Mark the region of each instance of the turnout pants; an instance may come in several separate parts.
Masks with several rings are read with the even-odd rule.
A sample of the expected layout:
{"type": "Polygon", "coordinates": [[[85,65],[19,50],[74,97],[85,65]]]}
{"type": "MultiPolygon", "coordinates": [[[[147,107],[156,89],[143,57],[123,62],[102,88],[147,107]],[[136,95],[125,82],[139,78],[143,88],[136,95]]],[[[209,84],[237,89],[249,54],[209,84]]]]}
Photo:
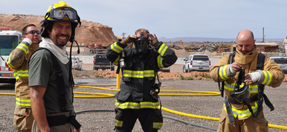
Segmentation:
{"type": "Polygon", "coordinates": [[[260,113],[257,118],[253,118],[251,115],[250,117],[246,119],[240,120],[238,118],[234,118],[235,122],[234,124],[230,124],[229,120],[228,115],[224,108],[223,107],[222,112],[219,122],[220,123],[218,127],[217,132],[268,132],[268,122],[265,118],[262,111],[260,113]]]}
{"type": "Polygon", "coordinates": [[[144,132],[156,132],[162,127],[163,121],[163,117],[160,109],[120,109],[116,108],[115,110],[116,114],[115,121],[115,126],[116,132],[131,132],[137,119],[138,119],[141,125],[144,132]]]}
{"type": "Polygon", "coordinates": [[[17,105],[16,106],[14,111],[13,124],[13,129],[14,127],[17,131],[26,132],[30,132],[31,130],[31,129],[33,122],[34,119],[32,113],[31,108],[27,108],[17,105]]]}

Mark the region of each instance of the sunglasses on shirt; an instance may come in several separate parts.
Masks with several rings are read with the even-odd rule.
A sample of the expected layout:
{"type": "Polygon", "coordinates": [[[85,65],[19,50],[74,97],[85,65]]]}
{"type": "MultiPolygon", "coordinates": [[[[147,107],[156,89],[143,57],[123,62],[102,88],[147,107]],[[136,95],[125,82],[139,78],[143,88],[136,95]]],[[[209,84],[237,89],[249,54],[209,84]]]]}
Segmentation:
{"type": "Polygon", "coordinates": [[[29,34],[29,33],[33,34],[37,33],[39,36],[40,32],[37,30],[33,30],[29,31],[25,34],[29,34]]]}

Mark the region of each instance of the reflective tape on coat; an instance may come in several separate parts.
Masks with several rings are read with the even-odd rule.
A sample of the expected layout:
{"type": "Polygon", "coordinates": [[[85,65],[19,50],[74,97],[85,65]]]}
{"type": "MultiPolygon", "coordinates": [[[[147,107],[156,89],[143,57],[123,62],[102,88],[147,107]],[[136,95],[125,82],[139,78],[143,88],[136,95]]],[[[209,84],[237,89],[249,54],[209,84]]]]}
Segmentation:
{"type": "MultiPolygon", "coordinates": [[[[231,110],[232,108],[233,115],[236,119],[238,117],[240,119],[248,117],[252,115],[252,113],[248,110],[250,109],[243,110],[239,110],[235,108],[232,107],[231,110]]],[[[253,103],[256,105],[252,106],[251,105],[251,109],[252,109],[254,113],[258,111],[258,108],[257,101],[253,103]]],[[[224,108],[226,112],[226,106],[224,103],[224,108]]]]}
{"type": "MultiPolygon", "coordinates": [[[[228,84],[225,80],[224,85],[224,89],[232,92],[233,90],[234,92],[235,84],[235,83],[228,84]]],[[[250,93],[258,93],[258,85],[248,85],[248,86],[250,93]]],[[[243,85],[238,86],[241,88],[242,88],[245,86],[243,85]]]]}
{"type": "Polygon", "coordinates": [[[117,53],[122,53],[120,52],[124,49],[118,45],[116,41],[115,44],[114,42],[111,46],[111,49],[117,53]]]}
{"type": "Polygon", "coordinates": [[[155,77],[154,70],[150,70],[138,71],[127,70],[123,70],[123,75],[124,77],[137,78],[151,77],[155,77]]]}
{"type": "Polygon", "coordinates": [[[228,65],[223,65],[225,66],[221,66],[219,69],[219,77],[224,80],[230,79],[229,78],[227,75],[227,71],[228,65]]]}
{"type": "Polygon", "coordinates": [[[135,102],[125,102],[121,103],[116,100],[115,103],[116,107],[120,109],[144,109],[148,108],[151,109],[158,109],[159,105],[160,105],[159,102],[137,102],[139,103],[135,102]]]}
{"type": "Polygon", "coordinates": [[[264,79],[262,83],[264,85],[269,85],[270,84],[272,80],[272,76],[270,72],[266,70],[264,70],[262,71],[264,75],[264,79]]]}
{"type": "Polygon", "coordinates": [[[164,56],[165,53],[168,48],[168,46],[163,43],[160,47],[158,51],[158,53],[162,56],[164,56]]]}

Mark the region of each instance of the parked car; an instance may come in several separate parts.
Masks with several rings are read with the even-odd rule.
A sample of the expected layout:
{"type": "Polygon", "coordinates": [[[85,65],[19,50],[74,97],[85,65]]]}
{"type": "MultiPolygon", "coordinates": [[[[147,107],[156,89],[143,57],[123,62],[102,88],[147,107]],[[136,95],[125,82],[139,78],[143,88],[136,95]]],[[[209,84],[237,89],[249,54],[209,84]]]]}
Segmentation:
{"type": "Polygon", "coordinates": [[[192,54],[194,55],[190,55],[186,58],[184,60],[183,72],[186,73],[184,72],[197,71],[209,71],[211,66],[211,61],[209,60],[209,56],[204,54],[192,54]]]}
{"type": "Polygon", "coordinates": [[[287,57],[270,57],[270,59],[277,63],[281,68],[285,74],[286,72],[287,74],[287,57]]]}
{"type": "Polygon", "coordinates": [[[72,62],[72,69],[81,70],[82,68],[82,60],[80,60],[78,56],[72,56],[72,60],[71,58],[72,62]]]}
{"type": "Polygon", "coordinates": [[[106,54],[101,52],[97,52],[95,56],[94,55],[93,68],[94,70],[103,69],[101,70],[110,69],[112,71],[114,71],[115,67],[114,69],[115,66],[110,62],[106,56],[106,54]]]}

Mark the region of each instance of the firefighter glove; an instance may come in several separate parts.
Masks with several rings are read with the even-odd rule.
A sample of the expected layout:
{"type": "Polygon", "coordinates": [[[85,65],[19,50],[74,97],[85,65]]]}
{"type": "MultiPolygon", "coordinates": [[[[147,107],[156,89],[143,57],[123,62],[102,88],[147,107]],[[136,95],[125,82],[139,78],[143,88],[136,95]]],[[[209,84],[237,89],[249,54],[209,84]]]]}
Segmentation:
{"type": "Polygon", "coordinates": [[[229,64],[227,70],[228,68],[227,73],[229,76],[235,76],[236,74],[236,73],[232,68],[232,64],[229,64]]]}
{"type": "Polygon", "coordinates": [[[29,46],[33,43],[32,42],[29,38],[24,38],[21,43],[26,44],[28,46],[29,46]]]}
{"type": "Polygon", "coordinates": [[[152,39],[152,43],[151,43],[155,48],[157,46],[159,42],[156,36],[152,39]]]}
{"type": "Polygon", "coordinates": [[[257,71],[250,73],[248,73],[248,74],[252,80],[252,82],[261,82],[262,78],[263,80],[263,75],[262,71],[258,70],[257,71]]]}
{"type": "Polygon", "coordinates": [[[125,44],[130,43],[134,41],[135,39],[130,37],[130,34],[128,37],[124,38],[121,42],[121,43],[127,45],[125,44]]]}

